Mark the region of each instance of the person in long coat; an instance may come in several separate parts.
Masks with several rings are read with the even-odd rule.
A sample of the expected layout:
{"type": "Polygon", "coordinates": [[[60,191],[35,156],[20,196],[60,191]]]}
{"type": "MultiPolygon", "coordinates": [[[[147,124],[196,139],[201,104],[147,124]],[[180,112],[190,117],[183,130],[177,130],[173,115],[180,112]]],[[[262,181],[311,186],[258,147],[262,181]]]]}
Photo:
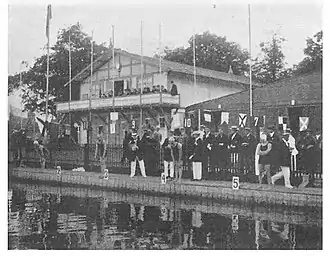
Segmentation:
{"type": "Polygon", "coordinates": [[[131,172],[130,176],[131,178],[135,176],[136,168],[136,161],[138,161],[141,173],[143,177],[147,177],[145,171],[144,157],[145,155],[144,151],[145,149],[144,144],[137,135],[137,134],[134,130],[133,132],[128,145],[129,149],[128,152],[127,157],[130,162],[130,166],[131,172]]]}
{"type": "Polygon", "coordinates": [[[267,129],[268,130],[267,139],[272,145],[272,149],[270,153],[271,169],[271,173],[274,174],[278,172],[280,168],[279,159],[280,152],[279,151],[280,137],[276,134],[274,125],[270,125],[267,129]]]}
{"type": "Polygon", "coordinates": [[[199,131],[195,131],[191,134],[194,138],[195,139],[191,154],[189,158],[192,162],[193,172],[193,181],[200,180],[202,179],[202,172],[203,152],[203,132],[199,131]]]}
{"type": "Polygon", "coordinates": [[[148,176],[153,175],[157,175],[158,177],[157,162],[161,161],[160,160],[160,158],[158,155],[158,141],[152,136],[152,132],[149,128],[144,134],[141,140],[144,145],[144,158],[146,173],[148,176]]]}
{"type": "Polygon", "coordinates": [[[228,151],[229,140],[228,136],[224,133],[223,129],[220,127],[218,130],[218,134],[214,139],[213,147],[212,150],[211,159],[212,165],[217,167],[221,170],[220,171],[224,170],[227,166],[229,158],[229,149],[228,151]]]}
{"type": "Polygon", "coordinates": [[[272,149],[272,144],[268,141],[267,136],[266,134],[261,134],[260,139],[260,144],[259,142],[256,148],[256,160],[255,158],[257,164],[256,173],[259,177],[259,184],[262,184],[263,177],[266,175],[268,184],[271,184],[271,176],[270,172],[271,158],[270,153],[272,149]]]}
{"type": "Polygon", "coordinates": [[[256,138],[252,135],[251,130],[251,128],[247,127],[245,127],[245,134],[242,138],[241,148],[240,155],[241,163],[240,168],[241,166],[241,172],[251,172],[253,169],[254,156],[257,143],[256,138]]]}
{"type": "Polygon", "coordinates": [[[279,179],[283,177],[284,177],[284,179],[285,187],[289,188],[293,188],[290,181],[290,175],[291,155],[291,151],[294,149],[290,147],[289,138],[290,133],[286,131],[283,132],[283,137],[280,143],[279,144],[279,163],[281,168],[281,172],[278,173],[271,177],[271,183],[273,184],[279,179]]]}
{"type": "Polygon", "coordinates": [[[231,156],[230,155],[233,167],[238,169],[239,171],[239,153],[242,139],[241,135],[238,132],[238,128],[237,126],[233,126],[231,127],[232,133],[229,137],[229,148],[231,156]]]}
{"type": "Polygon", "coordinates": [[[204,176],[207,176],[210,171],[214,171],[214,167],[212,166],[211,165],[211,170],[209,170],[209,167],[211,163],[211,154],[214,141],[214,137],[211,133],[211,131],[209,127],[205,127],[205,129],[203,137],[203,172],[204,176]]]}

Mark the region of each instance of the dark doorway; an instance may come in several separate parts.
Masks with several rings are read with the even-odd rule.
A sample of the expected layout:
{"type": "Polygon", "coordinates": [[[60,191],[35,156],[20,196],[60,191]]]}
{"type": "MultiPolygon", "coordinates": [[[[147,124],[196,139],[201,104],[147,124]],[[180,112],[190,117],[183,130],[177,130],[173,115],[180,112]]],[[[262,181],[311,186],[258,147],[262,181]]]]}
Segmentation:
{"type": "Polygon", "coordinates": [[[123,94],[124,86],[124,81],[122,80],[120,81],[115,81],[114,86],[114,96],[121,96],[123,94]]]}
{"type": "Polygon", "coordinates": [[[289,109],[288,107],[289,123],[290,127],[294,136],[296,136],[299,132],[300,127],[299,126],[299,117],[302,117],[303,115],[303,108],[301,107],[290,107],[289,109]]]}

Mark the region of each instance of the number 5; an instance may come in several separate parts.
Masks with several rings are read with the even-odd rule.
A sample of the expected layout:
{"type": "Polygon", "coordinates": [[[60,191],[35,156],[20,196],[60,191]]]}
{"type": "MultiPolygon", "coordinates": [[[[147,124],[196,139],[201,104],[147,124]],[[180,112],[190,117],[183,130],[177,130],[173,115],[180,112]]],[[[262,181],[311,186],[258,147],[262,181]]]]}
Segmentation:
{"type": "Polygon", "coordinates": [[[240,189],[239,188],[239,177],[235,176],[232,178],[232,188],[236,190],[240,189]]]}

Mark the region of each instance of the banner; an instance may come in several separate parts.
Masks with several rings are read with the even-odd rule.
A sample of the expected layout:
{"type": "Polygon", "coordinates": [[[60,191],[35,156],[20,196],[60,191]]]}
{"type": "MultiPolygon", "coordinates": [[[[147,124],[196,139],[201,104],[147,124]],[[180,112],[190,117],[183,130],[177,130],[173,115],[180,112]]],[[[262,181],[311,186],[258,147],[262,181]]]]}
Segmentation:
{"type": "Polygon", "coordinates": [[[283,124],[283,116],[278,116],[278,124],[283,124]]]}
{"type": "Polygon", "coordinates": [[[110,112],[110,120],[113,121],[117,121],[118,119],[118,112],[110,112]]]}
{"type": "Polygon", "coordinates": [[[115,123],[111,123],[110,126],[110,134],[115,134],[115,123]]]}
{"type": "Polygon", "coordinates": [[[204,112],[204,118],[205,122],[211,122],[211,112],[205,111],[204,112]]]}
{"type": "Polygon", "coordinates": [[[228,124],[229,124],[229,112],[221,112],[221,124],[225,123],[224,122],[228,124]]]}
{"type": "Polygon", "coordinates": [[[244,128],[246,124],[247,114],[241,114],[240,112],[239,117],[239,127],[243,127],[244,128]]]}
{"type": "Polygon", "coordinates": [[[309,117],[299,117],[299,121],[300,131],[303,131],[308,129],[309,119],[309,117]]]}

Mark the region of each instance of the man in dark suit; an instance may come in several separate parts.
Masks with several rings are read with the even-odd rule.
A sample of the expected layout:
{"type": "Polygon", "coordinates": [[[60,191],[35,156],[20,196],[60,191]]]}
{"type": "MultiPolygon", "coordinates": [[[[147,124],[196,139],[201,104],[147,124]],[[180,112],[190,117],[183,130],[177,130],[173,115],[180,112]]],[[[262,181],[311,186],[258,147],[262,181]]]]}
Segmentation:
{"type": "Polygon", "coordinates": [[[229,146],[231,162],[232,167],[239,170],[239,153],[241,145],[242,139],[241,135],[238,132],[238,128],[237,126],[233,126],[231,127],[232,133],[229,137],[229,146]]]}
{"type": "Polygon", "coordinates": [[[146,178],[144,159],[144,145],[143,143],[137,135],[136,131],[133,131],[129,142],[128,147],[129,148],[127,157],[131,164],[130,166],[131,168],[131,174],[130,176],[131,178],[135,176],[136,166],[136,161],[138,161],[142,176],[146,178]]]}
{"type": "Polygon", "coordinates": [[[215,170],[209,170],[209,166],[211,162],[211,153],[214,141],[214,137],[211,133],[211,131],[209,127],[205,127],[205,131],[203,137],[203,165],[202,163],[203,169],[203,173],[207,178],[207,176],[209,173],[210,172],[215,170]]]}
{"type": "Polygon", "coordinates": [[[270,155],[271,163],[271,174],[273,175],[279,171],[280,166],[279,161],[279,156],[280,154],[279,149],[279,145],[281,141],[279,137],[276,133],[275,130],[275,125],[271,125],[266,129],[268,130],[267,139],[272,145],[272,149],[269,154],[270,155]]]}
{"type": "Polygon", "coordinates": [[[229,140],[228,136],[224,133],[222,127],[219,127],[217,136],[214,139],[213,148],[212,146],[211,155],[211,160],[212,164],[210,165],[218,167],[221,171],[226,168],[228,163],[229,153],[228,148],[229,140]]]}
{"type": "Polygon", "coordinates": [[[251,130],[251,128],[247,127],[245,129],[245,134],[242,139],[241,150],[241,158],[240,156],[241,162],[241,172],[244,172],[245,169],[245,173],[252,172],[254,168],[253,169],[254,163],[254,156],[257,143],[256,138],[252,135],[251,130]]]}

